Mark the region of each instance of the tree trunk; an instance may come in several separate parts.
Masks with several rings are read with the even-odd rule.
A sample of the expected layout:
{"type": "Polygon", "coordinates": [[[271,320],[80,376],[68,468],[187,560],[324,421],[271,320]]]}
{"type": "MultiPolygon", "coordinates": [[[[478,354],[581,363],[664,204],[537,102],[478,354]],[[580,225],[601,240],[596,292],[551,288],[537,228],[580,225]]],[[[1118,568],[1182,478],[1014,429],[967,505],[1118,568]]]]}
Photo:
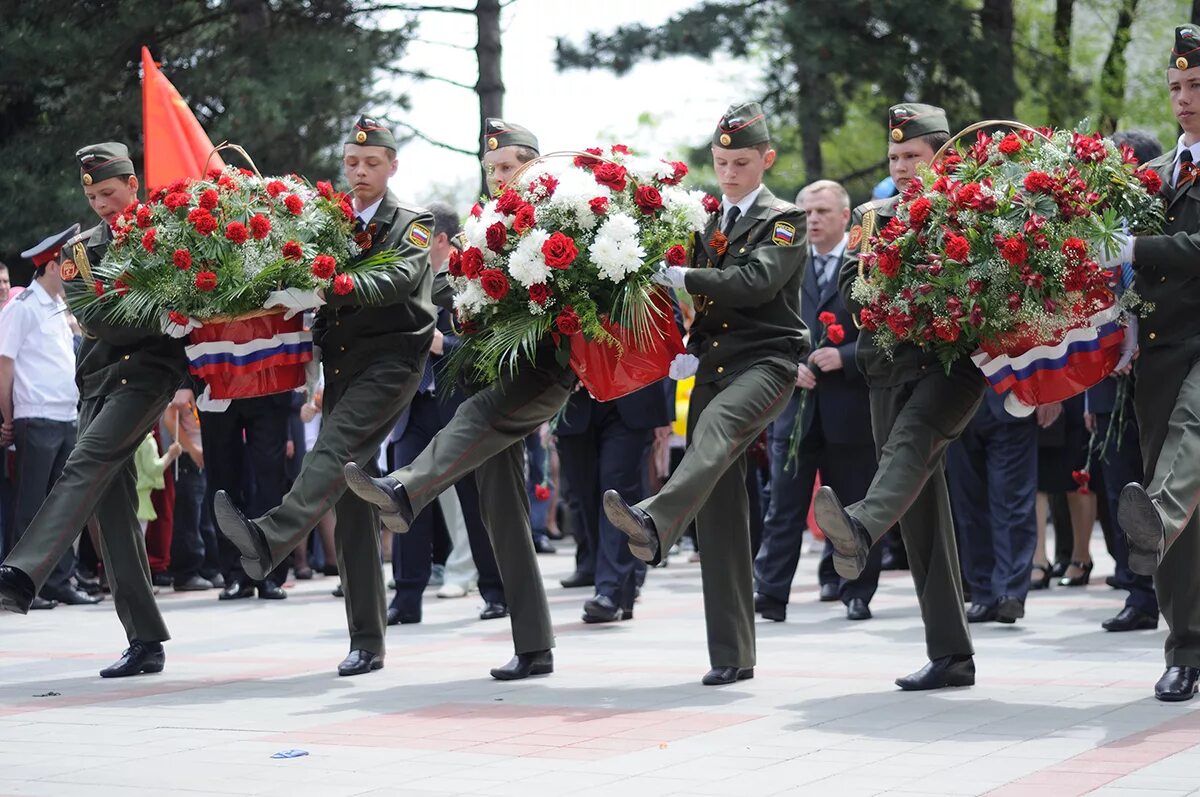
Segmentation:
{"type": "Polygon", "coordinates": [[[1125,52],[1131,38],[1131,28],[1139,0],[1122,0],[1115,31],[1110,49],[1103,66],[1100,81],[1100,115],[1098,129],[1105,134],[1111,134],[1115,129],[1123,111],[1126,81],[1127,64],[1125,52]]]}
{"type": "Polygon", "coordinates": [[[1190,20],[1193,24],[1200,24],[1200,0],[1193,0],[1192,5],[1190,20]]]}
{"type": "Polygon", "coordinates": [[[980,108],[983,118],[1000,119],[1011,119],[1014,115],[1017,88],[1014,71],[1014,52],[1013,47],[1014,13],[1012,0],[984,0],[980,15],[980,21],[984,40],[990,43],[991,57],[993,68],[983,72],[981,79],[983,85],[979,86],[980,108]]]}
{"type": "MultiPolygon", "coordinates": [[[[475,11],[478,30],[476,50],[479,74],[475,89],[478,96],[480,112],[478,142],[482,159],[485,119],[492,117],[502,117],[504,90],[501,67],[502,44],[501,39],[500,16],[501,9],[500,0],[478,0],[475,11]]],[[[488,192],[485,172],[481,165],[481,194],[486,196],[488,192]]]]}
{"type": "Polygon", "coordinates": [[[1061,93],[1069,86],[1071,50],[1070,40],[1074,0],[1057,0],[1056,4],[1053,29],[1053,62],[1051,68],[1049,99],[1047,111],[1049,126],[1057,128],[1064,127],[1074,121],[1067,118],[1069,107],[1061,93]]]}
{"type": "Polygon", "coordinates": [[[804,168],[805,182],[809,183],[823,178],[824,171],[823,156],[821,146],[823,134],[823,127],[814,96],[815,90],[811,80],[802,74],[800,78],[797,96],[797,112],[804,168]]]}

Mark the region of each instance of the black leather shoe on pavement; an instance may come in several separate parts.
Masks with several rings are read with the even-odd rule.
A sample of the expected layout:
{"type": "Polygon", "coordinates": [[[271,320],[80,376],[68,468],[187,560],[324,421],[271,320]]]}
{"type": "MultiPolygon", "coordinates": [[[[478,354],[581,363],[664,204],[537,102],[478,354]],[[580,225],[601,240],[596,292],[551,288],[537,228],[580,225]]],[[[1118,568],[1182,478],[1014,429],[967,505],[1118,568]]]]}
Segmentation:
{"type": "Polygon", "coordinates": [[[374,477],[355,463],[347,463],[344,467],[344,474],[348,488],[360,498],[379,508],[383,524],[393,532],[407,533],[414,519],[414,513],[405,488],[396,480],[388,476],[374,477]]]}
{"type": "Polygon", "coordinates": [[[870,536],[862,524],[847,513],[833,490],[827,486],[821,486],[814,497],[815,520],[820,529],[834,546],[833,561],[836,572],[843,578],[850,580],[857,579],[865,568],[872,543],[870,536]]]}
{"type": "Polygon", "coordinates": [[[29,610],[48,610],[56,608],[58,605],[57,601],[52,600],[48,600],[39,596],[35,596],[29,606],[29,610]]]}
{"type": "Polygon", "coordinates": [[[825,583],[820,585],[819,592],[819,602],[837,602],[840,598],[840,593],[838,584],[832,583],[825,583]]]}
{"type": "Polygon", "coordinates": [[[1194,667],[1180,666],[1168,666],[1166,670],[1155,686],[1155,695],[1158,700],[1166,702],[1180,702],[1190,700],[1197,693],[1197,681],[1200,676],[1200,669],[1194,667]]]}
{"type": "Polygon", "coordinates": [[[625,619],[631,619],[631,613],[627,617],[624,610],[620,607],[607,595],[598,594],[584,603],[583,622],[593,624],[615,622],[625,619]]]}
{"type": "Polygon", "coordinates": [[[754,600],[754,610],[765,619],[775,622],[786,622],[787,604],[762,593],[756,593],[754,600]]]}
{"type": "Polygon", "coordinates": [[[117,662],[100,671],[99,675],[104,678],[113,678],[133,676],[144,673],[158,673],[164,669],[165,661],[165,652],[160,642],[144,643],[138,640],[133,640],[117,662]]]}
{"type": "Polygon", "coordinates": [[[536,675],[545,675],[552,674],[554,670],[552,650],[547,650],[517,654],[507,663],[501,667],[493,668],[490,672],[491,676],[498,680],[517,680],[536,675]]]}
{"type": "Polygon", "coordinates": [[[995,607],[977,603],[973,603],[966,609],[966,616],[968,623],[994,622],[997,618],[995,607]]]}
{"type": "Polygon", "coordinates": [[[287,592],[280,586],[266,580],[257,586],[258,596],[260,600],[282,600],[288,597],[287,592]]]}
{"type": "Polygon", "coordinates": [[[871,619],[872,614],[866,601],[861,598],[853,598],[846,604],[846,614],[848,620],[857,621],[871,619]]]}
{"type": "Polygon", "coordinates": [[[402,624],[419,624],[422,620],[422,615],[420,611],[414,612],[406,612],[395,606],[389,606],[387,610],[387,625],[390,626],[402,624]]]}
{"type": "Polygon", "coordinates": [[[36,596],[35,586],[28,574],[14,567],[6,565],[0,565],[0,609],[20,614],[27,614],[36,596]]]}
{"type": "Polygon", "coordinates": [[[590,587],[594,586],[594,575],[582,572],[577,570],[567,577],[560,580],[560,584],[565,588],[590,587]]]}
{"type": "Polygon", "coordinates": [[[975,682],[975,668],[972,656],[945,656],[931,661],[920,670],[907,676],[896,679],[897,686],[906,691],[916,691],[938,689],[946,687],[958,687],[973,686],[975,682]]]}
{"type": "Polygon", "coordinates": [[[382,669],[384,665],[384,656],[362,649],[356,649],[350,651],[346,658],[338,665],[338,676],[350,676],[363,674],[376,670],[382,669]]]}
{"type": "Polygon", "coordinates": [[[175,592],[198,591],[203,591],[214,588],[212,582],[195,573],[183,581],[174,584],[173,588],[175,592]]]}
{"type": "Polygon", "coordinates": [[[714,667],[702,677],[702,685],[728,685],[738,681],[752,679],[754,675],[754,668],[720,667],[714,667]]]}
{"type": "Polygon", "coordinates": [[[659,563],[660,545],[657,532],[652,518],[638,507],[628,505],[618,491],[609,489],[605,492],[603,498],[603,508],[610,522],[629,538],[628,548],[638,559],[651,565],[659,563]]]}
{"type": "Polygon", "coordinates": [[[1137,630],[1152,630],[1158,628],[1158,617],[1150,615],[1135,608],[1126,606],[1114,617],[1102,622],[1102,628],[1107,631],[1114,632],[1121,632],[1137,630]]]}
{"type": "Polygon", "coordinates": [[[269,546],[263,532],[238,509],[226,491],[218,489],[214,498],[214,517],[221,532],[238,550],[241,555],[241,567],[252,581],[264,581],[273,568],[272,558],[269,546]]]}
{"type": "Polygon", "coordinates": [[[251,583],[243,582],[235,579],[231,579],[222,590],[217,598],[222,601],[244,599],[253,597],[255,593],[255,586],[251,583]]]}
{"type": "Polygon", "coordinates": [[[94,605],[104,600],[102,595],[93,596],[72,586],[68,585],[58,588],[50,588],[44,587],[42,591],[42,597],[65,605],[94,605]]]}
{"type": "Polygon", "coordinates": [[[1012,624],[1025,616],[1025,606],[1024,601],[1013,597],[1005,596],[998,602],[995,612],[997,621],[1006,624],[1012,624]]]}
{"type": "Polygon", "coordinates": [[[1121,491],[1118,508],[1118,522],[1125,533],[1129,548],[1129,568],[1136,574],[1153,576],[1165,552],[1166,544],[1163,522],[1152,499],[1139,483],[1134,482],[1126,485],[1121,491]]]}
{"type": "Polygon", "coordinates": [[[538,535],[533,540],[536,553],[541,554],[557,554],[557,548],[552,544],[547,536],[542,535],[538,535]]]}
{"type": "Polygon", "coordinates": [[[509,612],[506,604],[498,602],[486,602],[484,607],[480,613],[480,619],[485,620],[500,619],[508,616],[509,612]]]}

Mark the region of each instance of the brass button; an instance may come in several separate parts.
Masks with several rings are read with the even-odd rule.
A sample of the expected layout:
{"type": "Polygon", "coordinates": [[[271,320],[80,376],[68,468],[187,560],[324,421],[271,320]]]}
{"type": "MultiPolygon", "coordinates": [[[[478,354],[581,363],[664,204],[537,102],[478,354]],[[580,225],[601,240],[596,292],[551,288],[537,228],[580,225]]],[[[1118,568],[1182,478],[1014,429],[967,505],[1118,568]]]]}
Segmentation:
{"type": "Polygon", "coordinates": [[[339,348],[341,352],[345,352],[346,350],[344,346],[339,347],[339,348]]]}
{"type": "Polygon", "coordinates": [[[1156,333],[1152,332],[1151,331],[1147,337],[1151,340],[1155,340],[1156,338],[1156,333]]]}
{"type": "Polygon", "coordinates": [[[335,321],[335,326],[340,326],[340,321],[335,321]]]}
{"type": "Polygon", "coordinates": [[[127,361],[130,359],[130,355],[126,354],[128,355],[124,355],[122,359],[127,361]]]}
{"type": "Polygon", "coordinates": [[[1162,277],[1160,277],[1160,283],[1165,283],[1166,281],[1166,277],[1164,276],[1162,277]]]}
{"type": "Polygon", "coordinates": [[[719,347],[719,341],[715,341],[712,343],[712,347],[715,348],[719,347]]]}
{"type": "Polygon", "coordinates": [[[745,247],[741,247],[743,248],[739,249],[739,254],[741,254],[745,253],[746,250],[745,247]]]}
{"type": "Polygon", "coordinates": [[[1176,217],[1174,216],[1169,216],[1168,219],[1169,222],[1174,222],[1176,217]]]}
{"type": "Polygon", "coordinates": [[[724,368],[723,366],[720,366],[716,369],[719,374],[723,373],[725,369],[724,368]]]}
{"type": "Polygon", "coordinates": [[[729,327],[728,323],[722,323],[722,329],[728,329],[729,327]]]}
{"type": "Polygon", "coordinates": [[[334,369],[334,373],[335,375],[340,374],[340,369],[334,369]]]}
{"type": "Polygon", "coordinates": [[[122,377],[121,382],[122,385],[126,385],[127,383],[127,379],[123,378],[122,377]]]}

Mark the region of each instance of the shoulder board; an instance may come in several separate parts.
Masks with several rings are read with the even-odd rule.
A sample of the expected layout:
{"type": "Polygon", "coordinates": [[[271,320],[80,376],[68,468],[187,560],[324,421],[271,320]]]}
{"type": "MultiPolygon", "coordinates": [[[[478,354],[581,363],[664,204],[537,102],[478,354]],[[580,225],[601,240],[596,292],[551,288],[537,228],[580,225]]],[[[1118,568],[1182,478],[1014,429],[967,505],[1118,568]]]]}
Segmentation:
{"type": "Polygon", "coordinates": [[[430,211],[426,207],[419,205],[398,200],[396,204],[403,211],[416,215],[429,213],[430,211]]]}
{"type": "Polygon", "coordinates": [[[847,244],[847,250],[857,252],[862,250],[872,235],[877,223],[877,210],[873,203],[867,203],[856,208],[854,216],[858,217],[858,221],[850,228],[847,244]]]}
{"type": "Polygon", "coordinates": [[[780,199],[776,199],[771,206],[772,211],[781,213],[794,212],[800,209],[792,203],[780,199]]]}

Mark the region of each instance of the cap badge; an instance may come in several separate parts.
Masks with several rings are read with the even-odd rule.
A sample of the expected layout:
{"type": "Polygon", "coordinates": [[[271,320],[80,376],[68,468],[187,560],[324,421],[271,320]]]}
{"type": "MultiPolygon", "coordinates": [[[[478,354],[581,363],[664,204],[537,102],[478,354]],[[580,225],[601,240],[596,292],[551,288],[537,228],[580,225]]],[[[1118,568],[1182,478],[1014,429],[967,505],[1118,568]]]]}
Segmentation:
{"type": "Polygon", "coordinates": [[[360,130],[355,134],[355,139],[357,143],[362,144],[367,141],[367,132],[360,130]]]}
{"type": "Polygon", "coordinates": [[[729,134],[725,133],[722,133],[719,138],[720,144],[723,146],[727,147],[731,144],[732,140],[729,134]]]}
{"type": "Polygon", "coordinates": [[[892,128],[890,135],[893,141],[898,142],[903,140],[904,135],[901,129],[897,128],[892,128]]]}
{"type": "Polygon", "coordinates": [[[82,175],[82,185],[88,186],[92,185],[93,179],[90,174],[86,174],[82,175]]]}
{"type": "Polygon", "coordinates": [[[487,146],[489,150],[496,150],[498,147],[498,140],[495,136],[487,138],[487,146]]]}
{"type": "Polygon", "coordinates": [[[1186,70],[1188,67],[1188,59],[1181,56],[1176,59],[1175,64],[1176,68],[1182,70],[1186,70]]]}

